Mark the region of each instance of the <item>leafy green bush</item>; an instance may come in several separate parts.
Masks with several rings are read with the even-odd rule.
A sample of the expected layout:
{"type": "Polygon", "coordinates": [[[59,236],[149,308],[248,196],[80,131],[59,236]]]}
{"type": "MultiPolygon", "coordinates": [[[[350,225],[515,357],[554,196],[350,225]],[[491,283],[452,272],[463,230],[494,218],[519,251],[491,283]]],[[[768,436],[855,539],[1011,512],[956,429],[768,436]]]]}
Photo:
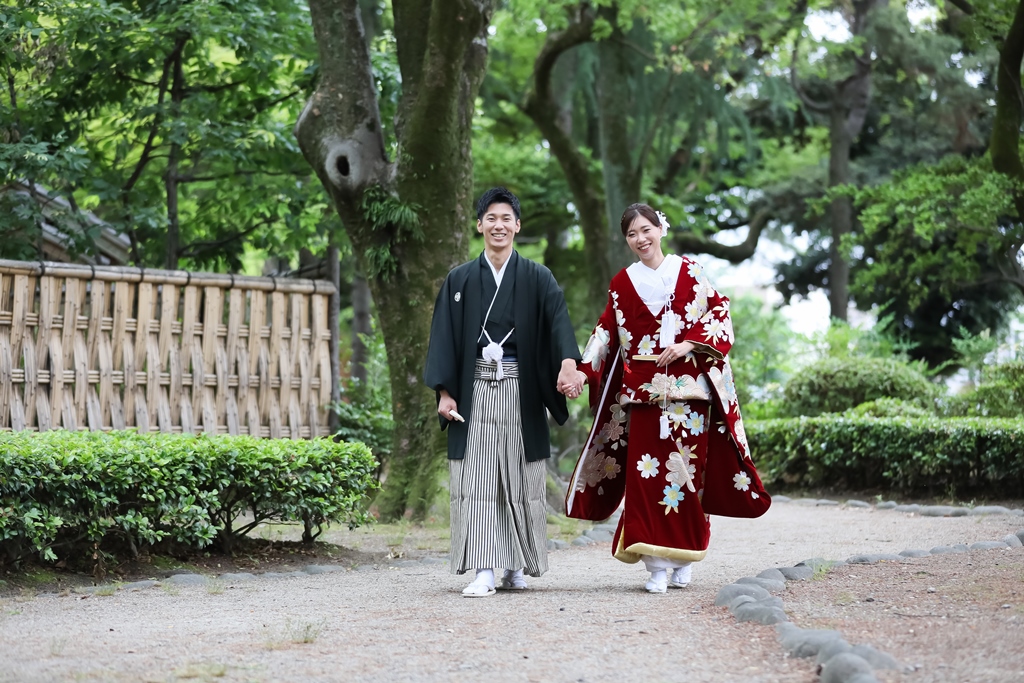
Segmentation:
{"type": "Polygon", "coordinates": [[[766,483],[799,486],[856,489],[882,488],[913,492],[942,492],[982,490],[987,494],[1019,497],[1024,485],[1024,420],[972,418],[848,418],[840,416],[809,418],[751,421],[746,428],[753,456],[766,483]]]}
{"type": "Polygon", "coordinates": [[[826,358],[794,375],[784,389],[785,407],[791,416],[815,416],[825,413],[839,413],[879,398],[894,398],[909,402],[930,411],[940,391],[916,366],[900,360],[863,357],[842,358],[826,358]]]}
{"type": "Polygon", "coordinates": [[[893,418],[897,417],[920,418],[932,417],[934,413],[928,411],[913,403],[900,399],[887,397],[872,400],[861,404],[844,412],[842,416],[850,418],[893,418]]]}
{"type": "Polygon", "coordinates": [[[388,364],[382,334],[361,335],[367,350],[367,380],[364,384],[351,377],[343,380],[341,384],[341,401],[331,406],[338,416],[338,429],[335,435],[346,442],[356,441],[366,444],[381,463],[386,463],[391,453],[394,426],[388,364]]]}
{"type": "Polygon", "coordinates": [[[15,562],[37,553],[43,560],[80,560],[84,553],[100,562],[104,553],[135,556],[145,547],[178,544],[198,549],[215,542],[228,551],[234,541],[268,519],[304,523],[304,540],[312,541],[327,523],[343,521],[354,527],[370,520],[362,503],[377,487],[374,475],[377,464],[366,445],[321,439],[306,441],[263,440],[245,436],[196,436],[190,435],[51,431],[0,433],[0,563],[15,562]],[[234,526],[245,513],[245,524],[234,526]]]}
{"type": "Polygon", "coordinates": [[[975,389],[943,401],[943,413],[952,416],[1012,417],[1024,417],[1024,361],[1014,361],[997,365],[989,366],[984,369],[983,379],[975,389]]]}

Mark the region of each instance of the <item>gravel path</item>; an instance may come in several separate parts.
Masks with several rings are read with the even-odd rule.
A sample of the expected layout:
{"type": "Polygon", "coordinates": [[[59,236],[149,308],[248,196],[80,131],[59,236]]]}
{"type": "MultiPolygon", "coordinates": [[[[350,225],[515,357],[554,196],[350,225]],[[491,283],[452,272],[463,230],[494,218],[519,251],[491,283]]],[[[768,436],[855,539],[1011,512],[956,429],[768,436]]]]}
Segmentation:
{"type": "Polygon", "coordinates": [[[696,566],[691,588],[654,596],[642,592],[643,567],[621,564],[610,557],[608,543],[551,552],[549,574],[531,581],[531,590],[469,601],[458,595],[467,579],[448,574],[444,564],[408,563],[398,567],[274,578],[216,580],[199,586],[164,584],[110,595],[48,594],[7,599],[0,604],[0,681],[331,681],[346,680],[431,681],[435,680],[590,681],[647,680],[805,682],[817,681],[814,660],[787,658],[770,627],[737,622],[726,609],[712,606],[718,589],[738,578],[813,557],[843,559],[862,552],[886,552],[998,539],[1024,526],[1023,518],[1005,515],[934,518],[870,509],[815,507],[794,502],[777,504],[760,520],[712,519],[714,534],[708,559],[696,566]]]}

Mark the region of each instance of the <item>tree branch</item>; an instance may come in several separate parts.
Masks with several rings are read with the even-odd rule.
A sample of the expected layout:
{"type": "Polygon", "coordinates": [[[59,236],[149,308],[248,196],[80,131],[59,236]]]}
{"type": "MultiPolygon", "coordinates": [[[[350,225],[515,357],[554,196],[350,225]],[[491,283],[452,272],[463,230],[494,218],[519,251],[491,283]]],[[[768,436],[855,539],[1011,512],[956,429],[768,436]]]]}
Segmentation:
{"type": "Polygon", "coordinates": [[[738,264],[752,257],[756,251],[760,237],[768,223],[771,215],[771,208],[765,207],[756,212],[750,221],[748,234],[744,242],[738,245],[725,245],[695,233],[676,235],[672,241],[675,250],[687,253],[706,254],[729,261],[734,264],[738,264]]]}
{"type": "Polygon", "coordinates": [[[259,228],[274,223],[277,217],[270,217],[257,222],[244,230],[238,232],[219,240],[194,242],[190,244],[179,252],[179,257],[184,258],[191,258],[199,255],[204,251],[220,248],[224,246],[240,239],[250,234],[259,228]]]}
{"type": "Polygon", "coordinates": [[[290,176],[303,177],[309,175],[309,169],[298,170],[275,172],[260,170],[237,170],[221,174],[205,175],[189,174],[176,176],[177,181],[182,184],[197,182],[211,182],[243,176],[290,176]]]}
{"type": "MultiPolygon", "coordinates": [[[[126,194],[131,191],[140,178],[146,166],[150,160],[159,126],[162,120],[161,114],[158,110],[155,114],[148,136],[139,159],[130,177],[122,188],[122,193],[126,194]]],[[[159,91],[157,104],[162,106],[166,94],[172,66],[188,41],[190,36],[179,36],[172,51],[165,59],[161,76],[158,86],[159,91]]]]}
{"type": "Polygon", "coordinates": [[[975,13],[975,9],[971,3],[966,0],[947,0],[948,2],[956,7],[966,14],[968,15],[972,15],[975,13]]]}
{"type": "Polygon", "coordinates": [[[805,107],[817,113],[827,113],[832,110],[830,105],[816,101],[806,94],[800,86],[797,75],[797,69],[798,51],[800,36],[799,32],[794,42],[790,72],[790,79],[792,87],[805,107]]]}

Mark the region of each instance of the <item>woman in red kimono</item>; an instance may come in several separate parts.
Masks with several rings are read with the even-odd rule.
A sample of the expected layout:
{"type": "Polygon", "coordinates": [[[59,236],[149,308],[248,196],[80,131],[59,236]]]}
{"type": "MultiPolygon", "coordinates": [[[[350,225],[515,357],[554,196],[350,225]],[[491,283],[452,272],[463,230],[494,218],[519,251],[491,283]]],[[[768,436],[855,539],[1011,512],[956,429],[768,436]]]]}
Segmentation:
{"type": "Polygon", "coordinates": [[[684,587],[690,582],[690,563],[704,559],[710,538],[709,514],[757,518],[771,504],[751,460],[740,413],[732,372],[726,357],[734,339],[728,299],[715,290],[696,261],[662,252],[661,240],[667,233],[667,220],[644,203],[628,206],[621,220],[622,233],[640,261],[620,271],[611,281],[608,302],[579,363],[580,379],[591,385],[590,400],[596,419],[575,469],[566,500],[567,516],[598,521],[609,517],[626,498],[612,547],[613,557],[630,564],[643,560],[651,576],[644,588],[654,593],[665,593],[667,586],[684,587]]]}

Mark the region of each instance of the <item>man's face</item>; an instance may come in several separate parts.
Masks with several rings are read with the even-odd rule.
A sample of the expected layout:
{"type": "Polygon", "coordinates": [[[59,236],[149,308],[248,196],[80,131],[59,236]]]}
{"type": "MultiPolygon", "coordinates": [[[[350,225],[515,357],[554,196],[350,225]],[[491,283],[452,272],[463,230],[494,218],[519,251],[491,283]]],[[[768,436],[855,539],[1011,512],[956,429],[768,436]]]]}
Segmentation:
{"type": "Polygon", "coordinates": [[[478,220],[477,229],[484,237],[487,248],[491,250],[501,250],[509,246],[520,229],[520,221],[516,219],[512,206],[506,203],[494,203],[488,207],[481,220],[478,220]]]}

